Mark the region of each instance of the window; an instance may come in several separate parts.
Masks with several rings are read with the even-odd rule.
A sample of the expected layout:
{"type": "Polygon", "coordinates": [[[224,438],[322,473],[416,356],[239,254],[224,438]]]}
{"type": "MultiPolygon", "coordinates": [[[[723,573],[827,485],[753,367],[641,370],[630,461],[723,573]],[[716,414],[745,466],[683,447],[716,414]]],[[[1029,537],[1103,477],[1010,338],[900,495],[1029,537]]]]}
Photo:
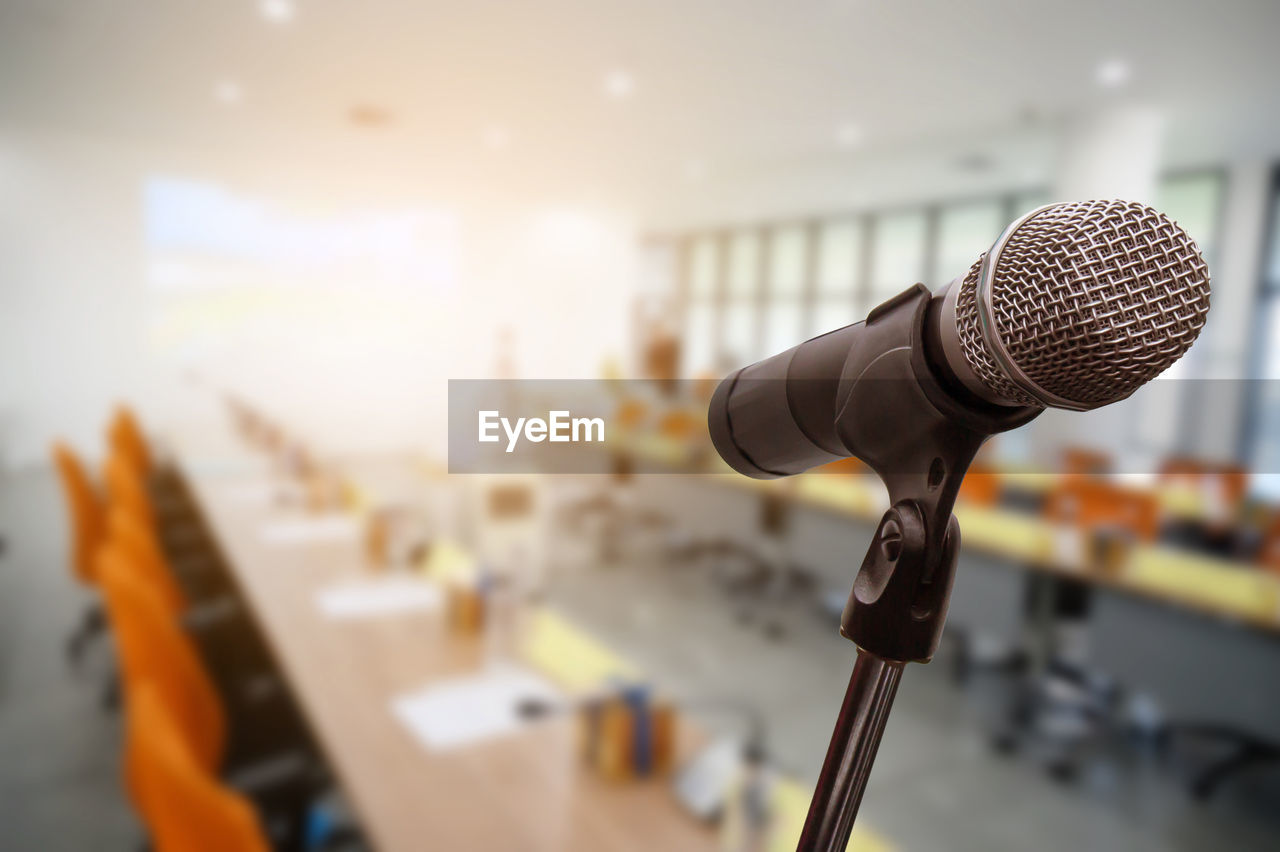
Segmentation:
{"type": "Polygon", "coordinates": [[[941,285],[965,274],[980,255],[991,247],[1007,223],[1004,222],[1004,204],[998,200],[987,200],[944,207],[939,213],[938,226],[938,242],[933,286],[941,285]]]}
{"type": "Polygon", "coordinates": [[[818,240],[815,279],[815,303],[805,337],[810,338],[858,320],[863,312],[859,291],[862,260],[862,244],[864,231],[858,219],[838,219],[825,222],[816,230],[818,240]]]}
{"type": "Polygon", "coordinates": [[[760,264],[758,235],[753,231],[734,233],[730,239],[727,296],[731,300],[754,300],[758,297],[760,264]]]}
{"type": "Polygon", "coordinates": [[[1158,189],[1156,207],[1180,225],[1196,241],[1205,257],[1211,261],[1214,253],[1222,187],[1221,176],[1214,172],[1172,177],[1162,181],[1158,189]]]}
{"type": "Polygon", "coordinates": [[[726,305],[723,311],[723,323],[720,349],[724,366],[741,366],[759,359],[756,343],[757,335],[757,303],[737,301],[726,305]]]}
{"type": "Polygon", "coordinates": [[[721,366],[744,364],[756,359],[758,334],[761,278],[761,239],[757,230],[739,230],[728,237],[728,263],[722,333],[720,340],[721,366]]]}
{"type": "MultiPolygon", "coordinates": [[[[1050,193],[1045,189],[1035,189],[1019,192],[1012,197],[1012,209],[1008,219],[1012,221],[1040,207],[1050,203],[1050,193]]],[[[1001,225],[1001,230],[1010,223],[1004,221],[1001,225]]]]}
{"type": "Polygon", "coordinates": [[[686,242],[686,304],[682,372],[689,377],[705,371],[716,371],[716,345],[719,329],[716,300],[719,269],[719,243],[713,236],[701,236],[686,242]]]}
{"type": "Polygon", "coordinates": [[[778,227],[771,232],[770,241],[767,305],[764,315],[764,335],[762,356],[768,356],[791,348],[805,339],[803,324],[808,274],[808,235],[806,227],[801,225],[778,227]]]}
{"type": "Polygon", "coordinates": [[[926,216],[922,209],[878,216],[875,220],[869,309],[923,280],[926,260],[926,216]]]}
{"type": "MultiPolygon", "coordinates": [[[[830,216],[812,221],[793,220],[730,230],[720,236],[693,235],[683,240],[687,331],[685,372],[738,367],[785,350],[804,340],[863,319],[872,308],[921,280],[934,289],[965,273],[1011,221],[1051,201],[1050,191],[1040,188],[912,208],[830,216]]],[[[1212,264],[1224,182],[1216,170],[1168,176],[1160,181],[1157,206],[1181,224],[1194,237],[1212,264]]],[[[1142,396],[1149,404],[1135,399],[1128,442],[1147,453],[1172,452],[1188,439],[1185,412],[1206,402],[1195,397],[1194,382],[1181,382],[1142,396]]],[[[1280,379],[1280,236],[1273,236],[1265,298],[1258,324],[1267,327],[1268,350],[1258,357],[1269,378],[1280,379]]],[[[1259,402],[1256,433],[1280,436],[1280,396],[1259,402]]],[[[1195,376],[1198,371],[1195,348],[1164,377],[1195,376]]],[[[1276,438],[1265,463],[1280,471],[1280,437],[1276,438]]]]}
{"type": "MultiPolygon", "coordinates": [[[[1256,367],[1254,377],[1261,380],[1251,383],[1254,387],[1251,432],[1253,445],[1249,449],[1253,470],[1268,474],[1280,473],[1280,182],[1273,185],[1270,218],[1271,231],[1268,235],[1260,298],[1259,335],[1256,347],[1256,367]]],[[[1280,477],[1266,477],[1265,489],[1280,498],[1280,477]]]]}
{"type": "Polygon", "coordinates": [[[682,354],[684,376],[695,376],[702,373],[713,372],[718,374],[715,356],[716,324],[716,313],[713,306],[709,301],[691,306],[687,311],[682,354]]]}
{"type": "Polygon", "coordinates": [[[717,247],[716,240],[708,235],[693,240],[689,262],[689,298],[693,301],[711,300],[715,294],[718,269],[717,247]]]}

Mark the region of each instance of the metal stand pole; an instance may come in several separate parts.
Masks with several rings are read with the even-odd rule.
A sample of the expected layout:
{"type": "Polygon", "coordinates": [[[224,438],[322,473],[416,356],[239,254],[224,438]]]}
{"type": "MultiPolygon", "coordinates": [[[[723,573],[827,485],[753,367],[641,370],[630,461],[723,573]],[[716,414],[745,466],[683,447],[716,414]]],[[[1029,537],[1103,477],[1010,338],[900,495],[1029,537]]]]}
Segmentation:
{"type": "Polygon", "coordinates": [[[853,826],[905,664],[884,659],[860,649],[857,658],[811,803],[798,847],[798,852],[845,852],[853,826]]]}

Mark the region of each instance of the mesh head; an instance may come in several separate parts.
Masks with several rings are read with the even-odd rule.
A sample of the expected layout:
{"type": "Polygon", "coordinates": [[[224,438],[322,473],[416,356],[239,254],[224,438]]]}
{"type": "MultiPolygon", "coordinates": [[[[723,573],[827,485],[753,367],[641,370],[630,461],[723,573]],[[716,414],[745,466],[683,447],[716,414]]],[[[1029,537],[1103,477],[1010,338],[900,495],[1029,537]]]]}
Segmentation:
{"type": "Polygon", "coordinates": [[[1091,201],[1047,206],[1018,222],[963,278],[956,302],[957,333],[965,359],[982,383],[1009,402],[1089,410],[1122,399],[1169,367],[1189,349],[1205,323],[1210,298],[1209,271],[1194,241],[1173,221],[1146,205],[1122,201],[1091,201]]]}

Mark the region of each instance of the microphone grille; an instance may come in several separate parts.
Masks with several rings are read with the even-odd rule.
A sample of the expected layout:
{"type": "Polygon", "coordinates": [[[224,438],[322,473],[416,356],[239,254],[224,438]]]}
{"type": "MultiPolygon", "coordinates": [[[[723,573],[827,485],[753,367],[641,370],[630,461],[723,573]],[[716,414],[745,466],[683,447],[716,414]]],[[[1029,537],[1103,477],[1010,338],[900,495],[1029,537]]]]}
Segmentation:
{"type": "Polygon", "coordinates": [[[1178,360],[1194,342],[1206,320],[1210,299],[1209,270],[1193,239],[1172,220],[1146,205],[1124,201],[1088,201],[1053,205],[1037,210],[1011,228],[966,274],[956,300],[957,331],[964,357],[980,381],[1011,403],[1089,409],[1123,399],[1178,360]]]}

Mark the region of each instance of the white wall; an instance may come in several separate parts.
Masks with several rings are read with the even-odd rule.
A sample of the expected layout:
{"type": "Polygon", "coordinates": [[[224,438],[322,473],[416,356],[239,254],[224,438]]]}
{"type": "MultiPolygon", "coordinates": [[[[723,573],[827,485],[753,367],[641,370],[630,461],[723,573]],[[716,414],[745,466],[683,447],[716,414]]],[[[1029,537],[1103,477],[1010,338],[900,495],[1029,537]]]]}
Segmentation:
{"type": "Polygon", "coordinates": [[[341,169],[342,151],[323,157],[292,157],[287,152],[160,150],[130,141],[71,137],[55,133],[0,132],[0,371],[0,461],[15,466],[44,460],[52,437],[63,436],[92,457],[99,450],[103,425],[115,400],[129,400],[153,423],[164,420],[168,386],[186,365],[264,405],[326,452],[408,449],[443,455],[447,379],[493,376],[498,329],[514,328],[514,351],[523,378],[595,377],[604,358],[623,354],[631,281],[637,271],[635,229],[628,219],[598,205],[547,204],[437,187],[399,162],[382,161],[360,174],[341,169]],[[157,174],[213,180],[239,192],[329,208],[424,204],[456,210],[461,228],[457,284],[447,291],[383,293],[369,298],[359,287],[293,297],[284,310],[227,324],[225,334],[187,347],[153,339],[153,319],[165,297],[148,287],[142,192],[146,177],[157,174]]]}
{"type": "Polygon", "coordinates": [[[50,439],[61,435],[90,454],[96,454],[102,424],[114,400],[139,396],[147,381],[143,348],[144,298],[140,273],[142,252],[137,175],[120,151],[103,148],[94,151],[56,140],[33,141],[4,136],[0,141],[0,451],[9,464],[45,459],[50,439]]]}

